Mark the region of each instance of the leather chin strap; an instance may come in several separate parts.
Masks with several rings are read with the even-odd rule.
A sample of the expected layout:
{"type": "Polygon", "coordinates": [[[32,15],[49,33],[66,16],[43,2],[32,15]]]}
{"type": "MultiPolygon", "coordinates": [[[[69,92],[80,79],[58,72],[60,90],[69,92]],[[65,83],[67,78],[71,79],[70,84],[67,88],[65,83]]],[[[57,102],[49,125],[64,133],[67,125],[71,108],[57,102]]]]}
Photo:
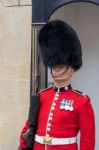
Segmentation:
{"type": "Polygon", "coordinates": [[[52,78],[55,79],[59,78],[65,75],[67,72],[71,67],[69,66],[67,67],[66,67],[64,71],[60,74],[58,76],[54,76],[52,73],[52,69],[51,72],[52,78]]]}

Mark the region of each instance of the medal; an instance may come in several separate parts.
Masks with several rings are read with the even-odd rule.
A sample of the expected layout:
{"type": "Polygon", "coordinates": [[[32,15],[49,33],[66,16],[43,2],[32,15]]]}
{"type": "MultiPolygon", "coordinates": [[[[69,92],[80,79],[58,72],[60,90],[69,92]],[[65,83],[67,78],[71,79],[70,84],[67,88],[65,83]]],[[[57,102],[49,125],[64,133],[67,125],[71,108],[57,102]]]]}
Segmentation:
{"type": "Polygon", "coordinates": [[[74,101],[72,99],[69,109],[71,111],[73,111],[74,107],[73,109],[74,101]]]}
{"type": "Polygon", "coordinates": [[[73,100],[69,100],[63,99],[60,101],[60,109],[64,110],[62,109],[72,111],[74,110],[73,105],[74,105],[74,101],[73,100]]]}
{"type": "Polygon", "coordinates": [[[66,100],[64,99],[63,98],[60,102],[60,109],[64,109],[65,107],[66,100]]]}
{"type": "Polygon", "coordinates": [[[73,111],[73,107],[70,106],[69,109],[71,111],[73,111]]]}
{"type": "Polygon", "coordinates": [[[65,108],[65,110],[69,110],[69,106],[65,106],[64,110],[65,108]]]}

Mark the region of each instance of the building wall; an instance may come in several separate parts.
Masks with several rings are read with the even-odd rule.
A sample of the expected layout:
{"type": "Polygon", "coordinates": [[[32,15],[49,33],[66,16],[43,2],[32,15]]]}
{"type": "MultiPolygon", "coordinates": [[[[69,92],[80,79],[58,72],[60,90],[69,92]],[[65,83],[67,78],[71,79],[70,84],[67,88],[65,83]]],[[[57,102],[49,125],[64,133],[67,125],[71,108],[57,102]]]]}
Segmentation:
{"type": "Polygon", "coordinates": [[[20,132],[27,117],[29,101],[29,88],[30,66],[30,60],[31,40],[31,5],[30,7],[26,6],[22,7],[12,7],[6,8],[1,5],[0,6],[0,150],[17,150],[19,137],[20,132]]]}

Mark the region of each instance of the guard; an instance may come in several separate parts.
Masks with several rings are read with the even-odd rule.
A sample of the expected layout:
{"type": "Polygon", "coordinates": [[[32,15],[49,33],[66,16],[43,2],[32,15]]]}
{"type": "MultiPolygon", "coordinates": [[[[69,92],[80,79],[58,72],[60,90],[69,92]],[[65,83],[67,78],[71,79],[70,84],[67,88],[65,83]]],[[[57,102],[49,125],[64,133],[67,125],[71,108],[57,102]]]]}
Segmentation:
{"type": "MultiPolygon", "coordinates": [[[[89,97],[81,92],[73,89],[71,85],[71,79],[74,73],[81,68],[82,64],[82,53],[81,44],[79,39],[76,33],[72,27],[66,23],[60,20],[54,20],[49,22],[45,25],[43,27],[40,31],[38,36],[38,40],[44,65],[51,69],[51,74],[54,82],[54,86],[44,90],[40,91],[40,108],[37,121],[37,128],[33,150],[78,150],[77,137],[79,130],[80,132],[80,150],[95,150],[95,127],[94,112],[89,97]]],[[[27,141],[22,139],[20,135],[20,144],[19,146],[20,150],[27,150],[27,141]]],[[[28,129],[28,119],[25,126],[23,129],[21,134],[26,132],[28,129]]]]}

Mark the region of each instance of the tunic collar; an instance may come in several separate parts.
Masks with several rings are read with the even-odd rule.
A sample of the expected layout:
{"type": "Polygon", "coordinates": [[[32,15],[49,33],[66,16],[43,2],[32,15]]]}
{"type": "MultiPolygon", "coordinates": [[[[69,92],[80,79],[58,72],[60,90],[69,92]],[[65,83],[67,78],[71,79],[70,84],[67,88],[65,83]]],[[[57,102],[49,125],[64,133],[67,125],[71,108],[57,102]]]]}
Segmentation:
{"type": "Polygon", "coordinates": [[[70,83],[69,85],[62,87],[57,87],[55,86],[53,87],[56,92],[63,92],[68,90],[72,88],[70,83]]]}

